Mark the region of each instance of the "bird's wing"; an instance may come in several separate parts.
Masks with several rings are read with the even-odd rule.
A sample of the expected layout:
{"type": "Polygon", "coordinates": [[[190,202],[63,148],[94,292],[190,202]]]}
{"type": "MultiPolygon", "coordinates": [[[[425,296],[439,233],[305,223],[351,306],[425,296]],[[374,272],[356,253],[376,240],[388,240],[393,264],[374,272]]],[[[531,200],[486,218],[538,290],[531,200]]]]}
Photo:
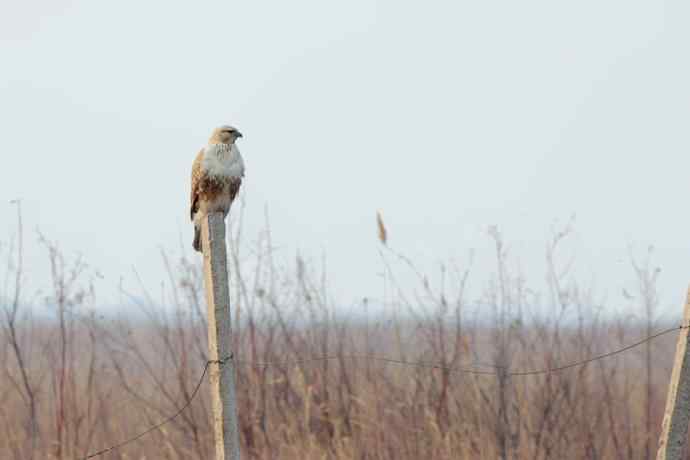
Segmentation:
{"type": "Polygon", "coordinates": [[[194,220],[194,215],[198,208],[199,193],[203,175],[202,167],[201,167],[203,158],[204,148],[197,155],[192,165],[191,182],[190,212],[190,219],[194,220]]]}
{"type": "Polygon", "coordinates": [[[233,177],[230,179],[229,186],[229,190],[231,203],[235,199],[239,191],[240,187],[242,183],[242,178],[240,177],[233,177]]]}

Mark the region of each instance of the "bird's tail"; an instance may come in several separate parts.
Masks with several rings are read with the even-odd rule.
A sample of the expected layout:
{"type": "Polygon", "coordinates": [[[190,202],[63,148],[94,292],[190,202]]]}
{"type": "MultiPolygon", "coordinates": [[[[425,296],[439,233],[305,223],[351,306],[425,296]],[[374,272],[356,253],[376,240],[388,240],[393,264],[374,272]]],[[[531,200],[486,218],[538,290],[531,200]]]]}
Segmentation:
{"type": "Polygon", "coordinates": [[[201,243],[200,227],[196,226],[194,227],[194,231],[193,248],[198,252],[202,252],[201,243]]]}

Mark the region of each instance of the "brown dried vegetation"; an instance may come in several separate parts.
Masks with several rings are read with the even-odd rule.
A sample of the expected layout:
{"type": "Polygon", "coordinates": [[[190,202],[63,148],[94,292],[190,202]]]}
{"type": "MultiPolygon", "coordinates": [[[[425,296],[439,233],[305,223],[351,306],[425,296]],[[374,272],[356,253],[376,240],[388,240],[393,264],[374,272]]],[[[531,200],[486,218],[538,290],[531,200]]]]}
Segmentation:
{"type": "MultiPolygon", "coordinates": [[[[230,261],[236,356],[240,362],[237,376],[242,449],[245,458],[278,459],[644,459],[653,456],[676,336],[668,335],[627,353],[555,374],[511,378],[503,369],[538,369],[574,361],[633,342],[652,331],[657,298],[655,285],[657,272],[648,261],[633,264],[640,291],[626,301],[644,306],[645,320],[603,319],[593,294],[575,285],[557,258],[558,248],[567,231],[555,234],[547,249],[548,274],[545,293],[535,292],[509,270],[508,256],[499,230],[489,231],[496,250],[496,271],[478,299],[467,300],[470,271],[442,267],[432,283],[407,259],[382,246],[381,257],[387,294],[377,301],[365,299],[348,316],[327,297],[326,283],[309,262],[298,257],[293,270],[274,262],[269,230],[262,234],[251,252],[241,249],[239,227],[231,231],[230,261]],[[494,375],[477,375],[353,358],[349,355],[367,355],[493,371],[494,375]],[[396,282],[395,267],[402,267],[418,276],[417,286],[403,288],[396,282]],[[332,356],[330,360],[297,361],[314,356],[332,356]]],[[[79,260],[68,260],[56,245],[43,239],[54,285],[46,300],[52,314],[47,318],[34,313],[41,301],[30,299],[23,287],[28,275],[22,266],[21,227],[10,244],[1,247],[6,270],[1,294],[0,387],[0,459],[75,459],[131,437],[170,415],[188,401],[206,361],[205,305],[198,264],[183,257],[174,261],[163,253],[168,285],[158,301],[144,291],[133,297],[123,291],[127,306],[137,305],[138,315],[100,315],[90,283],[90,269],[79,260]]],[[[213,445],[206,381],[200,394],[178,418],[137,441],[101,457],[108,459],[212,459],[213,445]]],[[[378,233],[386,234],[379,216],[378,233]]]]}

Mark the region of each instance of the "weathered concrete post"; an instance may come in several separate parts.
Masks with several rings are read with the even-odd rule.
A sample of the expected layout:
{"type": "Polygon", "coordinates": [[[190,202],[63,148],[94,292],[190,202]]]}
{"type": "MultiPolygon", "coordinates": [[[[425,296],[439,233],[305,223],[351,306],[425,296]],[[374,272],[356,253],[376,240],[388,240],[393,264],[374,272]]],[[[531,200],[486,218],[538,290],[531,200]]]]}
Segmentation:
{"type": "Polygon", "coordinates": [[[239,437],[235,383],[235,362],[231,347],[231,312],[229,302],[229,293],[224,219],[222,213],[211,213],[202,221],[202,245],[204,261],[204,272],[208,311],[208,329],[209,361],[223,361],[209,364],[209,377],[211,386],[213,423],[216,447],[216,460],[240,460],[239,437]]]}
{"type": "Polygon", "coordinates": [[[688,426],[690,419],[690,349],[688,342],[690,338],[690,291],[689,289],[685,305],[682,327],[679,334],[676,351],[674,365],[669,386],[665,411],[657,456],[657,460],[684,460],[688,441],[688,426]]]}

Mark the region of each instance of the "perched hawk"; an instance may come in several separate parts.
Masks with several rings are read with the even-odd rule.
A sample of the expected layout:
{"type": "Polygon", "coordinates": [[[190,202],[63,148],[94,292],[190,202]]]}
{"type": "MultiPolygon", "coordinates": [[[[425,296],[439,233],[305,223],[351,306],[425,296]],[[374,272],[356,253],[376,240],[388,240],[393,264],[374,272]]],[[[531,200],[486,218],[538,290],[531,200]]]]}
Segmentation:
{"type": "Polygon", "coordinates": [[[201,252],[201,241],[200,237],[202,220],[207,214],[215,212],[222,212],[224,216],[228,214],[230,207],[238,192],[244,175],[244,163],[235,141],[243,135],[236,129],[230,126],[222,126],[214,130],[208,144],[197,155],[192,166],[191,183],[191,198],[190,217],[194,224],[194,235],[193,246],[195,250],[201,252]]]}

